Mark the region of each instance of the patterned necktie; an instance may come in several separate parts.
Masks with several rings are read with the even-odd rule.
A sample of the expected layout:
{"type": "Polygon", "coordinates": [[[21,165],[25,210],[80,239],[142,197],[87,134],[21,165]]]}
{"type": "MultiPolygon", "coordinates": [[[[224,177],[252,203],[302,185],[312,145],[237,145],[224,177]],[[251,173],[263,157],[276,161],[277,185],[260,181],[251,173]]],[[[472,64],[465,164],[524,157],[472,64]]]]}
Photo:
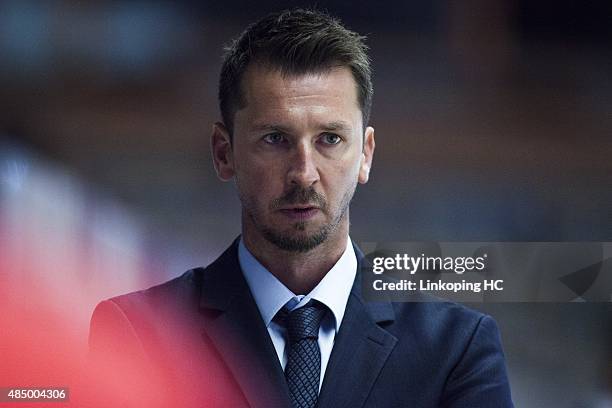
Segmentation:
{"type": "Polygon", "coordinates": [[[321,367],[321,355],[318,342],[319,327],[327,309],[324,305],[316,301],[311,301],[304,306],[287,313],[286,309],[281,309],[277,316],[283,322],[288,332],[288,358],[285,370],[285,375],[289,390],[293,408],[314,408],[317,402],[319,388],[321,367]]]}

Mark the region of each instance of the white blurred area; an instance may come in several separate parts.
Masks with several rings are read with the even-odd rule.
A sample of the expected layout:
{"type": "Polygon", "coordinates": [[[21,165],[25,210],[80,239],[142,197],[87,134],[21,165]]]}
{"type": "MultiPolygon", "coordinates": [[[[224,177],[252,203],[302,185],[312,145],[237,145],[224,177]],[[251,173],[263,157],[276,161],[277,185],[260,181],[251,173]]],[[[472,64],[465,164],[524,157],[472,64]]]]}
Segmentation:
{"type": "Polygon", "coordinates": [[[3,299],[17,311],[44,308],[45,312],[69,322],[64,328],[72,335],[86,341],[89,318],[96,303],[103,299],[126,292],[145,288],[166,277],[162,272],[166,260],[160,252],[148,247],[149,240],[141,222],[120,203],[87,183],[65,167],[40,158],[22,147],[14,145],[0,145],[0,271],[3,299]]]}

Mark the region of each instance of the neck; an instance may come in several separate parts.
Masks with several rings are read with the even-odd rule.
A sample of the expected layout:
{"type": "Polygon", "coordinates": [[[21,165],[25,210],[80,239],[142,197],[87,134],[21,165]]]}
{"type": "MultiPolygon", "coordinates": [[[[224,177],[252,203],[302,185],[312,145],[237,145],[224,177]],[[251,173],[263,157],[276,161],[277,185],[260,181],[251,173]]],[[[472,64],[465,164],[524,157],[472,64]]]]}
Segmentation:
{"type": "Polygon", "coordinates": [[[282,250],[268,241],[243,219],[242,237],[245,245],[257,260],[281,282],[294,293],[300,295],[308,294],[317,285],[340,258],[346,249],[348,234],[348,210],[344,218],[330,234],[324,242],[307,252],[302,252],[282,250]]]}

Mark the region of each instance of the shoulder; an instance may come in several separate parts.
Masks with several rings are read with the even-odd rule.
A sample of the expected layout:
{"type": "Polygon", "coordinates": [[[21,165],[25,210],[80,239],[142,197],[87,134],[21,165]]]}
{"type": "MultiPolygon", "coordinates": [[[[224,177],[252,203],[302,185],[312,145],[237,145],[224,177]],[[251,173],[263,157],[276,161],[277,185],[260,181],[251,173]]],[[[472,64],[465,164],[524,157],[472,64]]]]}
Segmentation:
{"type": "Polygon", "coordinates": [[[187,271],[179,276],[163,283],[151,287],[147,289],[133,292],[114,297],[103,302],[110,302],[127,311],[146,308],[150,308],[169,307],[179,299],[193,298],[197,296],[197,291],[201,283],[203,268],[196,268],[187,271]]]}
{"type": "Polygon", "coordinates": [[[420,298],[415,301],[405,302],[394,302],[392,303],[397,316],[404,319],[409,319],[414,323],[416,322],[429,327],[429,330],[436,331],[446,328],[453,330],[460,327],[471,327],[477,324],[481,320],[487,318],[485,314],[476,310],[461,304],[446,300],[435,298],[429,295],[421,294],[420,298]]]}
{"type": "Polygon", "coordinates": [[[128,314],[139,311],[145,311],[150,309],[154,309],[158,311],[177,306],[177,301],[185,302],[187,300],[191,300],[196,297],[199,284],[201,282],[202,268],[195,268],[187,271],[180,276],[149,288],[113,297],[100,302],[96,309],[101,311],[115,309],[119,309],[128,314]]]}
{"type": "Polygon", "coordinates": [[[180,276],[158,285],[145,289],[110,298],[99,303],[93,313],[90,326],[90,339],[100,332],[99,328],[108,328],[110,332],[117,333],[133,331],[142,335],[147,335],[155,331],[159,333],[167,332],[174,327],[184,327],[189,324],[191,320],[198,318],[199,307],[204,298],[211,294],[221,297],[225,296],[228,292],[225,287],[228,276],[236,275],[239,268],[236,255],[237,239],[221,256],[205,268],[200,267],[188,270],[180,276]],[[130,331],[124,328],[131,325],[130,331]]]}
{"type": "Polygon", "coordinates": [[[186,306],[192,307],[194,303],[199,302],[203,286],[216,285],[224,281],[232,273],[240,269],[237,259],[237,247],[239,241],[238,237],[221,255],[206,267],[199,267],[188,270],[181,275],[168,281],[152,287],[114,297],[101,302],[102,307],[107,307],[110,302],[128,313],[135,310],[144,310],[153,308],[157,311],[162,311],[169,308],[174,309],[186,306]]]}
{"type": "Polygon", "coordinates": [[[200,285],[203,268],[196,268],[188,271],[180,276],[150,288],[121,295],[101,301],[96,307],[91,317],[89,342],[91,348],[95,348],[96,344],[103,342],[108,343],[111,339],[115,342],[121,342],[131,338],[139,338],[143,332],[149,332],[159,326],[167,325],[178,317],[186,318],[196,309],[200,291],[200,285]]]}
{"type": "Polygon", "coordinates": [[[413,351],[417,350],[424,356],[429,356],[433,359],[443,356],[446,361],[456,363],[466,356],[466,352],[487,349],[491,353],[503,356],[500,333],[497,324],[491,316],[460,304],[452,302],[429,298],[421,302],[392,303],[395,315],[395,321],[385,329],[398,338],[400,346],[413,351]]]}
{"type": "Polygon", "coordinates": [[[397,320],[387,329],[398,338],[397,352],[402,356],[401,361],[412,361],[416,370],[431,379],[438,378],[442,406],[491,406],[508,407],[512,406],[503,350],[499,330],[495,321],[491,316],[462,305],[447,301],[418,302],[393,303],[397,320]]]}

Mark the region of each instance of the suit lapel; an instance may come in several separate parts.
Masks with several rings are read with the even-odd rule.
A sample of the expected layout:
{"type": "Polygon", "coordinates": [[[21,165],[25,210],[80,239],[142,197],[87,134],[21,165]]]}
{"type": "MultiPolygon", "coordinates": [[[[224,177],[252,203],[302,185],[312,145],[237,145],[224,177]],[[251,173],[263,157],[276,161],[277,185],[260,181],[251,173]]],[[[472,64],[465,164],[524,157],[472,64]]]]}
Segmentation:
{"type": "Polygon", "coordinates": [[[203,272],[201,301],[200,305],[206,320],[204,328],[205,335],[209,338],[229,368],[244,394],[251,407],[281,407],[290,406],[288,390],[282,369],[267,330],[241,271],[238,261],[236,240],[231,247],[203,272]]]}
{"type": "MultiPolygon", "coordinates": [[[[236,241],[216,261],[203,271],[200,307],[205,318],[204,333],[211,341],[234,376],[250,406],[255,408],[280,407],[290,407],[290,399],[283,371],[266,328],[239,266],[236,241]]],[[[362,408],[376,379],[397,342],[395,337],[379,326],[380,323],[394,321],[394,313],[390,302],[365,303],[361,294],[361,268],[365,258],[360,250],[355,246],[358,262],[357,275],[349,298],[341,327],[336,337],[319,397],[318,408],[337,407],[362,408]]]]}
{"type": "Polygon", "coordinates": [[[319,397],[318,408],[337,407],[345,407],[358,408],[363,406],[375,381],[397,342],[397,338],[379,326],[380,323],[394,321],[394,314],[391,303],[387,302],[368,303],[364,302],[361,293],[361,271],[364,260],[363,253],[355,246],[358,262],[357,276],[347,303],[345,315],[336,338],[319,397]]]}

